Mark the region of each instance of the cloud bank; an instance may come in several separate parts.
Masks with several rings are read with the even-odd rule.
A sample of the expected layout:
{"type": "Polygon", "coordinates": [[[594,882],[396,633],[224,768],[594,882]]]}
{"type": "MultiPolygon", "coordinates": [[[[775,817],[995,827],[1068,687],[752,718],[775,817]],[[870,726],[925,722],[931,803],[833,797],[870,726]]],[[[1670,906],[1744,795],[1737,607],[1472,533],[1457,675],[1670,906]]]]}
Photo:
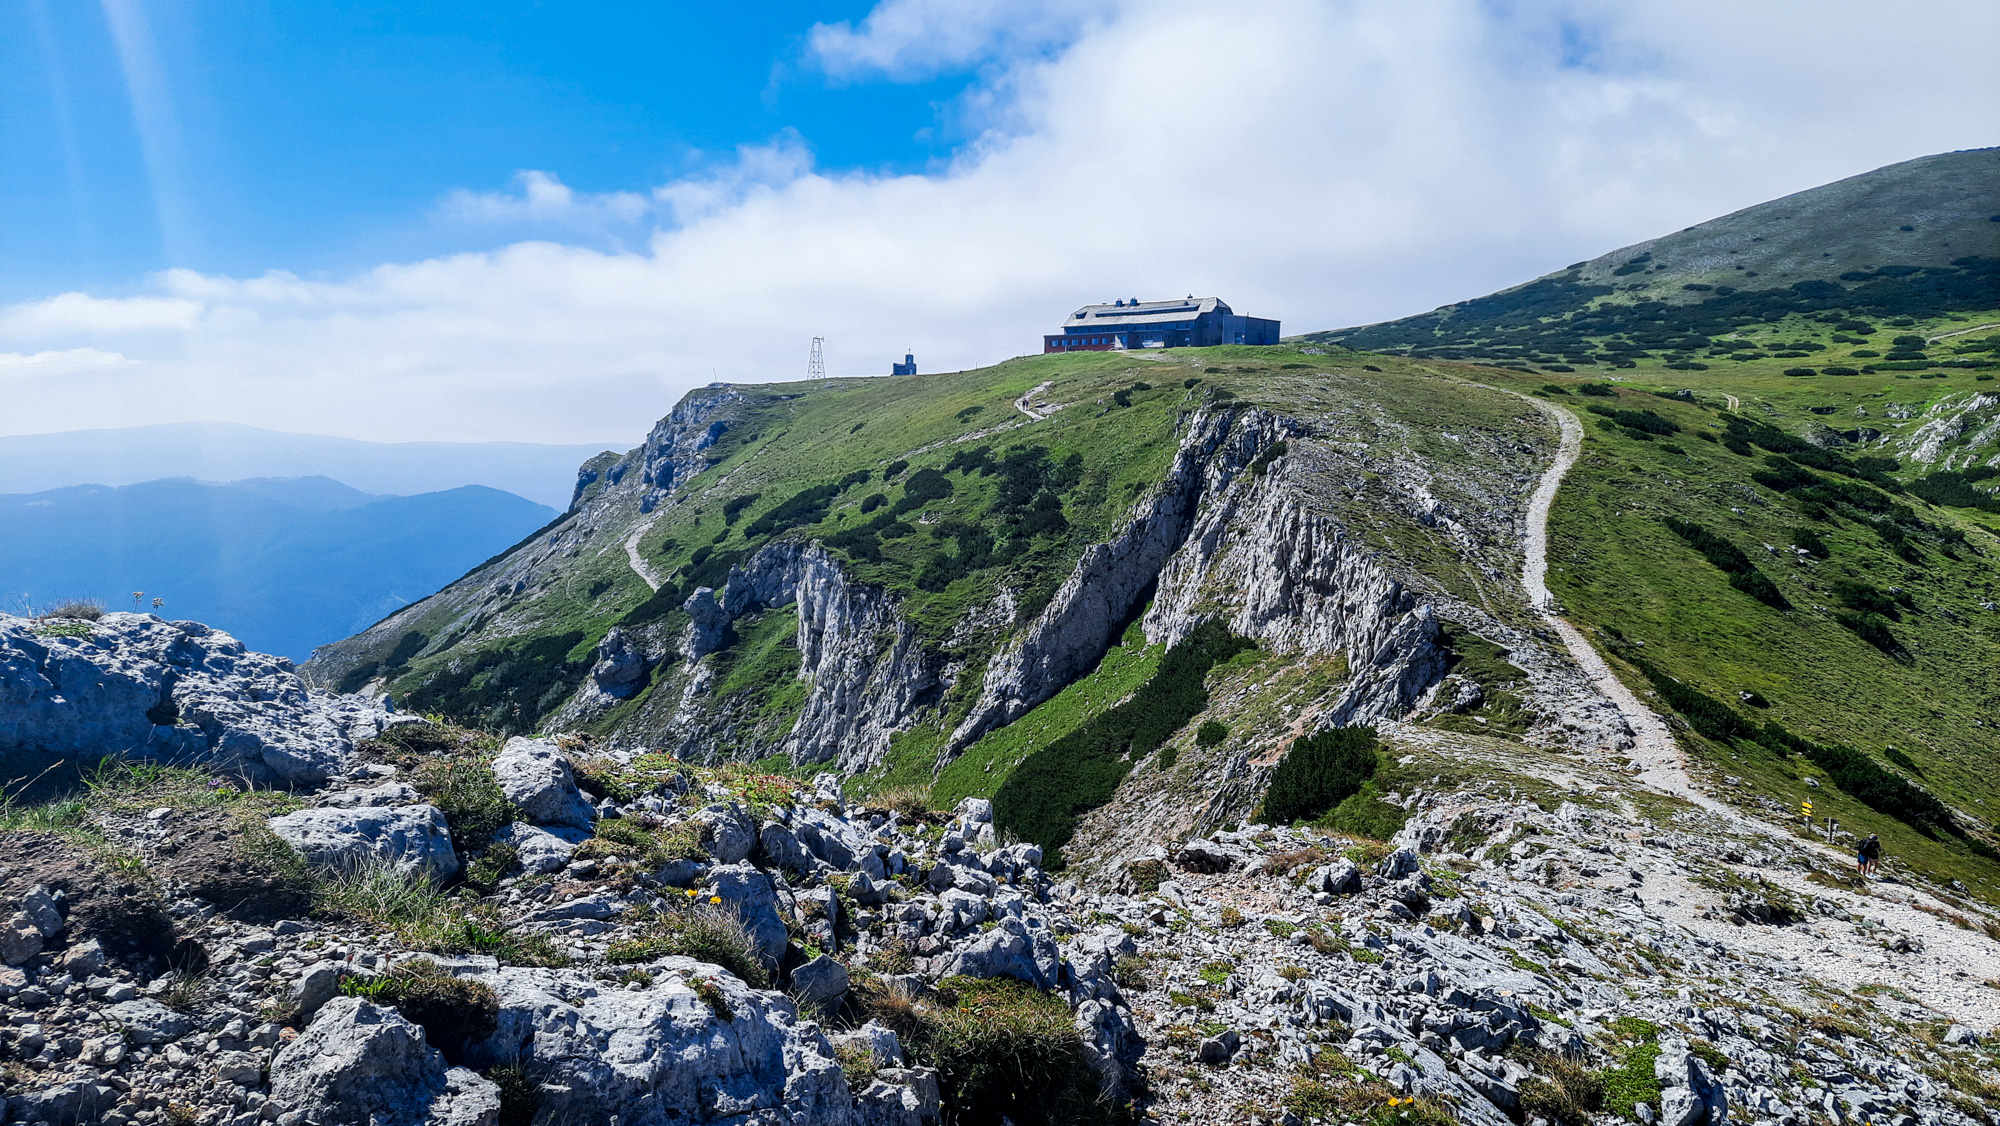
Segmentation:
{"type": "Polygon", "coordinates": [[[536,230],[539,239],[329,279],[163,272],[124,296],[65,294],[0,309],[0,429],[11,433],[208,418],[375,439],[634,440],[693,385],[801,378],[811,336],[825,336],[833,374],[879,374],[908,347],[926,371],[973,366],[1029,351],[1077,303],[1116,296],[1215,294],[1294,333],[1406,315],[1522,280],[1567,262],[1886,163],[1995,141],[2000,75],[1983,56],[2000,31],[2000,9],[1986,3],[1590,3],[1579,0],[1197,4],[1162,0],[1082,6],[888,0],[859,25],[812,28],[807,41],[830,81],[899,81],[973,65],[983,76],[960,110],[983,129],[951,164],[917,176],[827,172],[813,167],[808,138],[783,135],[689,178],[600,195],[572,192],[556,170],[522,171],[510,191],[455,193],[438,204],[446,220],[536,230]],[[578,235],[611,227],[632,232],[621,251],[578,235]]]}

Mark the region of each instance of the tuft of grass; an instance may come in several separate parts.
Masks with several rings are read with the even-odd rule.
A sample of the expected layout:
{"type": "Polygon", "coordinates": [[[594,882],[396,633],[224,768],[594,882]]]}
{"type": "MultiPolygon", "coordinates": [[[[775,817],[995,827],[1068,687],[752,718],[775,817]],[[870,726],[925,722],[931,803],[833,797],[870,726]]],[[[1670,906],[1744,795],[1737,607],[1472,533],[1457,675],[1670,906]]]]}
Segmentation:
{"type": "Polygon", "coordinates": [[[98,599],[72,599],[54,604],[36,614],[35,618],[39,621],[60,620],[64,619],[87,622],[100,620],[104,611],[104,604],[98,599]]]}
{"type": "Polygon", "coordinates": [[[722,905],[702,904],[684,907],[670,907],[637,926],[638,936],[613,942],[606,951],[606,960],[615,964],[651,962],[662,957],[678,955],[717,965],[756,989],[767,988],[769,979],[758,956],[755,942],[734,910],[722,905]]]}
{"type": "Polygon", "coordinates": [[[347,918],[389,929],[409,948],[443,954],[488,954],[512,964],[550,966],[566,965],[569,959],[547,936],[515,932],[502,923],[495,911],[473,899],[448,896],[434,885],[424,873],[387,866],[376,866],[317,876],[312,892],[317,913],[347,918]]]}
{"type": "Polygon", "coordinates": [[[539,1110],[541,1087],[528,1076],[524,1067],[517,1063],[489,1070],[485,1076],[499,1087],[501,1105],[495,1126],[530,1126],[539,1110]]]}
{"type": "Polygon", "coordinates": [[[1606,1106],[1607,1090],[1605,1077],[1583,1063],[1553,1052],[1535,1052],[1529,1059],[1537,1075],[1520,1085],[1520,1104],[1524,1116],[1545,1118],[1562,1126],[1588,1126],[1596,1112],[1606,1106]]]}
{"type": "Polygon", "coordinates": [[[939,1069],[946,1120],[973,1126],[998,1126],[1002,1122],[1111,1123],[1116,1111],[1099,1099],[1099,1088],[1065,1000],[1013,979],[950,978],[940,982],[934,999],[918,1001],[881,991],[866,991],[859,997],[867,1014],[894,1029],[915,1063],[939,1069]]]}
{"type": "Polygon", "coordinates": [[[489,1035],[497,1028],[498,995],[492,987],[476,980],[458,977],[428,958],[415,958],[394,966],[385,973],[372,977],[344,976],[339,984],[342,992],[396,1008],[406,1019],[424,1028],[429,1043],[440,1050],[452,1063],[462,1063],[468,1043],[489,1035]]]}
{"type": "Polygon", "coordinates": [[[497,783],[489,759],[475,755],[455,755],[424,760],[416,770],[411,783],[446,816],[455,849],[462,854],[470,854],[485,848],[493,834],[514,820],[514,810],[497,783]]]}

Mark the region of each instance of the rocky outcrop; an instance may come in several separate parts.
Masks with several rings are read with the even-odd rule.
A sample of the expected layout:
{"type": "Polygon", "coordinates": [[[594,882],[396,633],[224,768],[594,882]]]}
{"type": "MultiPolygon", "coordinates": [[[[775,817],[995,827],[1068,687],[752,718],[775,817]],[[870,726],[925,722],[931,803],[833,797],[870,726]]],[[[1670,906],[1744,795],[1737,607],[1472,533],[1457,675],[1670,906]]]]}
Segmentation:
{"type": "Polygon", "coordinates": [[[316,866],[346,872],[383,868],[420,871],[439,881],[455,875],[460,866],[444,815],[433,805],[418,804],[395,807],[324,807],[302,810],[270,819],[270,830],[316,866]]]}
{"type": "Polygon", "coordinates": [[[316,786],[353,767],[353,744],[396,722],[386,701],[334,695],[309,688],[288,659],[252,652],[230,635],[194,622],[170,622],[145,614],[109,613],[92,622],[73,619],[40,621],[0,614],[0,761],[43,755],[87,762],[107,754],[206,764],[264,786],[316,786]]]}
{"type": "Polygon", "coordinates": [[[310,1026],[272,1061],[269,1073],[272,1097],[302,1113],[304,1120],[328,1126],[493,1126],[501,1106],[496,1084],[465,1068],[449,1068],[441,1052],[427,1042],[424,1031],[395,1011],[356,997],[337,997],[321,1006],[310,1026]]]}
{"type": "Polygon", "coordinates": [[[1190,416],[1173,463],[1163,481],[1139,503],[1124,530],[1111,541],[1088,548],[1042,613],[1014,644],[989,662],[978,699],[951,735],[947,751],[962,750],[989,730],[1012,722],[1093,667],[1154,585],[1164,565],[1185,540],[1205,499],[1217,494],[1274,442],[1304,432],[1301,424],[1266,411],[1211,405],[1190,416]]]}
{"type": "Polygon", "coordinates": [[[729,430],[729,420],[718,417],[729,405],[742,401],[744,394],[723,384],[690,392],[653,428],[639,452],[642,482],[651,488],[642,501],[642,511],[650,511],[672,491],[707,466],[703,453],[729,430]]]}
{"type": "MultiPolygon", "coordinates": [[[[900,616],[894,600],[882,589],[851,581],[831,554],[821,544],[788,541],[765,547],[733,570],[721,591],[698,588],[683,606],[692,621],[682,642],[684,656],[694,662],[721,647],[733,621],[753,611],[795,606],[798,614],[799,678],[811,684],[801,714],[779,748],[797,763],[832,762],[845,774],[870,769],[887,753],[891,736],[907,727],[943,690],[941,662],[922,648],[914,628],[900,616]]],[[[698,696],[677,723],[685,732],[704,730],[698,696]]]]}
{"type": "Polygon", "coordinates": [[[1340,523],[1313,510],[1289,474],[1291,458],[1276,460],[1265,475],[1242,475],[1205,499],[1186,542],[1160,572],[1158,590],[1143,623],[1149,641],[1172,645],[1204,621],[1217,620],[1281,655],[1347,655],[1351,679],[1341,700],[1322,719],[1333,726],[1369,722],[1402,714],[1444,674],[1446,655],[1439,645],[1436,611],[1389,574],[1378,553],[1355,541],[1340,523]]]}
{"type": "Polygon", "coordinates": [[[1896,440],[1895,445],[1912,461],[1947,469],[1994,463],[2000,456],[2000,392],[1983,391],[1968,394],[1943,396],[1924,411],[1923,420],[1913,432],[1896,440]]]}
{"type": "Polygon", "coordinates": [[[629,698],[645,686],[650,664],[644,649],[621,628],[615,626],[600,640],[597,650],[597,661],[590,672],[590,681],[598,692],[613,701],[629,698]]]}
{"type": "Polygon", "coordinates": [[[500,1008],[496,1031],[468,1046],[469,1060],[485,1066],[520,1065],[538,1080],[541,1097],[537,1122],[606,1122],[615,1117],[632,1126],[730,1121],[745,1115],[807,1125],[847,1126],[852,1103],[830,1045],[816,1025],[799,1023],[790,1002],[778,994],[756,992],[714,966],[671,956],[645,965],[653,984],[640,989],[609,987],[588,975],[559,970],[505,969],[476,977],[497,990],[500,1008]],[[697,981],[722,1003],[713,1004],[695,991],[697,981]]]}
{"type": "Polygon", "coordinates": [[[549,741],[516,736],[508,740],[492,763],[494,777],[506,799],[518,809],[526,820],[540,826],[568,828],[588,832],[596,820],[596,811],[580,791],[567,758],[549,741]]]}

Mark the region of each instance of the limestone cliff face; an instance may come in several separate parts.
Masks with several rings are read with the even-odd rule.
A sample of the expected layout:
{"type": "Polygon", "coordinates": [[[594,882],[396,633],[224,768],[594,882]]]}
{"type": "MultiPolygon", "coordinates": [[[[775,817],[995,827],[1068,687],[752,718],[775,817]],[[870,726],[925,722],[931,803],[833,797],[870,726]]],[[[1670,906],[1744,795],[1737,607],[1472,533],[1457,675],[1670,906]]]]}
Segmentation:
{"type": "MultiPolygon", "coordinates": [[[[692,621],[681,643],[686,660],[697,662],[720,646],[732,622],[753,611],[796,606],[798,617],[799,678],[810,684],[803,710],[778,749],[800,763],[832,762],[849,774],[875,766],[888,751],[890,736],[907,728],[947,684],[941,679],[942,659],[926,652],[886,591],[849,580],[835,558],[819,543],[784,542],[768,546],[734,569],[721,592],[700,587],[685,605],[692,621]]],[[[716,719],[705,705],[707,679],[697,673],[690,679],[670,730],[685,745],[697,745],[709,733],[716,719]]]]}
{"type": "Polygon", "coordinates": [[[1305,432],[1303,424],[1263,411],[1209,406],[1188,418],[1177,453],[1166,478],[1138,505],[1126,529],[1109,542],[1087,549],[1049,604],[1014,645],[1002,651],[988,664],[979,699],[952,733],[949,750],[963,749],[989,730],[1014,721],[1094,666],[1140,605],[1174,552],[1181,547],[1206,500],[1222,491],[1274,441],[1305,432]]]}
{"type": "Polygon", "coordinates": [[[651,487],[642,501],[642,509],[648,512],[705,466],[702,452],[714,445],[730,429],[730,421],[722,416],[728,407],[744,400],[742,392],[723,386],[700,389],[685,396],[664,419],[657,423],[639,452],[642,483],[651,487]]]}
{"type": "Polygon", "coordinates": [[[1185,545],[1170,559],[1160,575],[1158,592],[1143,623],[1149,642],[1175,644],[1205,620],[1215,620],[1283,655],[1346,655],[1353,675],[1344,699],[1325,717],[1330,724],[1362,723],[1402,714],[1444,674],[1445,655],[1437,645],[1438,623],[1433,607],[1390,575],[1375,551],[1355,542],[1339,522],[1313,511],[1282,457],[1263,475],[1242,475],[1205,500],[1185,545]]]}

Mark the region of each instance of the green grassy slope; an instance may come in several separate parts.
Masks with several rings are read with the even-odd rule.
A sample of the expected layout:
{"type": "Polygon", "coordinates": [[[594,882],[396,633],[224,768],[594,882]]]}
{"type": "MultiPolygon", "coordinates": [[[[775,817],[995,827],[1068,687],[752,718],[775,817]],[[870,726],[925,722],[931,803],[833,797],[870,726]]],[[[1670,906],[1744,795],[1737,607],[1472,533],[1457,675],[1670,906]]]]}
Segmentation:
{"type": "MultiPolygon", "coordinates": [[[[1818,742],[1851,744],[1970,815],[1969,826],[2000,817],[2000,614],[1986,608],[2000,595],[2000,521],[1977,509],[1944,508],[1845,477],[1873,507],[1817,504],[1799,489],[1778,493],[1753,475],[1776,479],[1769,450],[1752,443],[1746,455],[1727,446],[1729,413],[1706,394],[1690,404],[1623,386],[1609,399],[1549,395],[1586,420],[1585,453],[1566,481],[1551,516],[1549,585],[1569,615],[1611,657],[1621,676],[1664,712],[1670,711],[1631,658],[1644,661],[1760,724],[1772,721],[1818,742]],[[1697,526],[1733,546],[1773,586],[1784,610],[1746,592],[1667,521],[1697,526]],[[1681,430],[1646,441],[1582,409],[1585,403],[1656,414],[1681,430]],[[1863,606],[1879,604],[1886,597],[1886,648],[1870,641],[1863,606]]],[[[1933,871],[1968,878],[1988,899],[2000,894],[2000,866],[1978,859],[1949,834],[1933,839],[1844,795],[1811,763],[1754,740],[1720,741],[1683,733],[1721,792],[1787,812],[1812,797],[1818,814],[1883,834],[1891,848],[1933,871]]],[[[1774,394],[1759,394],[1754,415],[1803,429],[1818,416],[1773,406],[1774,394]]],[[[1583,383],[1568,375],[1535,380],[1495,373],[1524,390],[1583,383]]],[[[1801,390],[1796,401],[1815,404],[1818,396],[1801,390]]]]}
{"type": "MultiPolygon", "coordinates": [[[[1623,249],[1512,289],[1409,319],[1309,336],[1417,360],[1483,360],[1465,373],[1557,402],[1586,422],[1586,447],[1551,513],[1550,587],[1629,683],[1669,711],[1640,662],[1735,710],[1745,729],[1772,722],[1821,744],[1852,744],[1884,770],[1942,796],[1981,841],[2000,806],[2000,487],[2000,315],[2000,149],[1910,161],[1623,249]]],[[[1845,793],[1807,759],[1753,738],[1715,739],[1684,733],[1721,792],[1773,812],[1813,798],[1816,813],[1877,832],[1921,867],[1964,878],[1989,899],[2000,893],[2000,869],[1949,832],[1926,835],[1845,793]]]]}
{"type": "MultiPolygon", "coordinates": [[[[1530,367],[1620,368],[1650,358],[1693,366],[1748,352],[1814,367],[1854,358],[1844,348],[1880,353],[1860,360],[1896,363],[1889,331],[1876,335],[1871,321],[1993,309],[2000,304],[2000,149],[1980,149],[1906,162],[1774,201],[1568,267],[1519,286],[1401,320],[1312,334],[1307,338],[1420,357],[1484,360],[1530,367]],[[1780,331],[1803,323],[1826,330],[1817,337],[1791,337],[1780,331]],[[1799,339],[1817,347],[1784,347],[1799,339]]],[[[1957,357],[1929,357],[1934,367],[1957,357]]]]}

